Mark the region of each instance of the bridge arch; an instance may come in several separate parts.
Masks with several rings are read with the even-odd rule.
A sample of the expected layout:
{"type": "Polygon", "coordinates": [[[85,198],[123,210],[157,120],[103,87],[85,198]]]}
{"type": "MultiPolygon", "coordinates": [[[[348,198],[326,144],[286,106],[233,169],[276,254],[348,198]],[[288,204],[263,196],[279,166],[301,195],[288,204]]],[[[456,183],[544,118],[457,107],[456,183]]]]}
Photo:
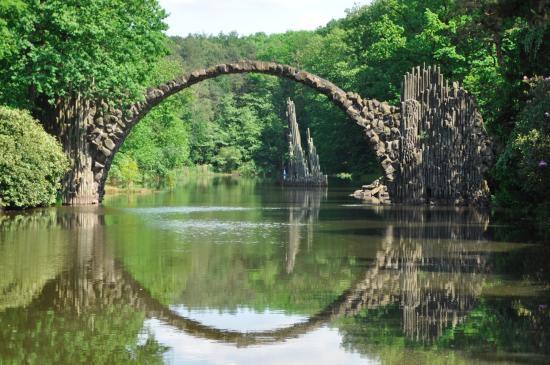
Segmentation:
{"type": "Polygon", "coordinates": [[[305,85],[327,96],[329,100],[346,113],[350,119],[363,129],[383,169],[386,181],[393,182],[398,168],[398,144],[385,143],[398,140],[400,134],[398,129],[400,116],[398,109],[384,102],[364,99],[356,93],[346,92],[332,83],[318,76],[293,67],[272,62],[254,61],[242,61],[236,63],[222,64],[205,69],[201,69],[179,77],[155,88],[151,88],[147,90],[142,101],[134,103],[124,109],[117,109],[103,102],[98,107],[92,123],[88,127],[88,137],[90,153],[92,158],[93,184],[98,196],[97,201],[102,201],[107,176],[115,155],[134,126],[153,108],[169,97],[202,81],[224,75],[248,73],[260,73],[288,79],[305,85]]]}

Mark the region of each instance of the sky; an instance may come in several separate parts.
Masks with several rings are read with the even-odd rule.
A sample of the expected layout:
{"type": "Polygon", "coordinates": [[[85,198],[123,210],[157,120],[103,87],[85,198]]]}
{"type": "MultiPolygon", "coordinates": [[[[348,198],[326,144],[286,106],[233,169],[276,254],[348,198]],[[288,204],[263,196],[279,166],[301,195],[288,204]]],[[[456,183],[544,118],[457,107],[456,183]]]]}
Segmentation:
{"type": "Polygon", "coordinates": [[[167,34],[185,36],[191,33],[217,34],[221,32],[227,33],[235,31],[242,35],[247,35],[262,32],[269,34],[280,33],[290,30],[313,30],[327,23],[332,19],[345,17],[345,10],[351,8],[356,4],[363,5],[370,0],[159,0],[162,7],[170,14],[167,20],[169,27],[167,34]]]}

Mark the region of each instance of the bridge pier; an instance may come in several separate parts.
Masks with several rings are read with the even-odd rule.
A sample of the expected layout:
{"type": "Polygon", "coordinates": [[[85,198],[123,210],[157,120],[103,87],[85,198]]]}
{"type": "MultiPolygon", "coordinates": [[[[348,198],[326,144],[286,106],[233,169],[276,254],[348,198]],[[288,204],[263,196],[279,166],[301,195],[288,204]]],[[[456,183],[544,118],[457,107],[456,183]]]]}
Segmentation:
{"type": "Polygon", "coordinates": [[[53,117],[46,121],[45,127],[57,136],[70,162],[70,170],[62,180],[63,189],[62,194],[63,203],[67,205],[88,205],[99,204],[100,200],[99,190],[100,185],[94,175],[93,166],[96,159],[88,139],[88,130],[94,123],[96,109],[93,102],[83,99],[78,95],[71,98],[57,100],[53,117]]]}
{"type": "Polygon", "coordinates": [[[483,121],[473,97],[456,83],[449,84],[444,78],[438,67],[417,67],[405,75],[402,87],[401,106],[402,114],[400,126],[400,169],[396,175],[397,179],[389,185],[393,200],[401,203],[414,204],[431,203],[441,205],[485,205],[489,203],[490,193],[484,177],[492,162],[491,143],[483,127],[483,121]]]}

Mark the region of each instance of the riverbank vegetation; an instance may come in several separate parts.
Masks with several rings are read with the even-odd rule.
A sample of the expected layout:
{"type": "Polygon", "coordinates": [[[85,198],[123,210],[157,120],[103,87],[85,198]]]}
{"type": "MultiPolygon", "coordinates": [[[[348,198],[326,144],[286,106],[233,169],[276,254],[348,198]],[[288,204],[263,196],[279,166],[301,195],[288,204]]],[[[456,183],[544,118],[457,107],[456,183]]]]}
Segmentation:
{"type": "Polygon", "coordinates": [[[55,138],[47,133],[38,121],[34,120],[28,112],[4,107],[0,107],[0,209],[4,207],[17,209],[55,204],[57,191],[60,187],[60,180],[68,170],[68,160],[55,138]]]}
{"type": "MultiPolygon", "coordinates": [[[[547,2],[534,0],[483,0],[471,2],[440,0],[378,0],[349,10],[345,18],[333,21],[317,30],[268,35],[262,33],[246,36],[236,34],[202,35],[169,38],[163,35],[165,14],[155,1],[138,1],[139,6],[129,12],[125,2],[112,0],[81,6],[66,2],[54,1],[31,7],[25,0],[11,0],[0,4],[0,103],[30,109],[43,123],[56,100],[74,93],[123,101],[133,99],[148,86],[161,83],[183,73],[220,63],[249,59],[269,60],[292,65],[328,79],[347,90],[398,105],[402,76],[413,67],[423,63],[439,65],[447,78],[459,81],[476,96],[487,129],[493,139],[498,160],[488,179],[497,204],[508,207],[548,210],[550,176],[549,109],[550,34],[547,2]],[[127,28],[124,21],[133,21],[142,28],[127,28]],[[127,20],[122,14],[133,14],[127,20]]],[[[134,129],[117,155],[110,175],[112,183],[141,184],[159,178],[169,178],[174,171],[185,166],[210,165],[218,172],[236,171],[248,175],[279,175],[283,165],[286,151],[285,99],[290,96],[295,102],[301,127],[310,128],[317,145],[323,169],[330,174],[346,173],[357,177],[378,174],[378,164],[358,128],[323,96],[293,82],[260,75],[237,75],[204,82],[176,95],[155,109],[134,129]]]]}

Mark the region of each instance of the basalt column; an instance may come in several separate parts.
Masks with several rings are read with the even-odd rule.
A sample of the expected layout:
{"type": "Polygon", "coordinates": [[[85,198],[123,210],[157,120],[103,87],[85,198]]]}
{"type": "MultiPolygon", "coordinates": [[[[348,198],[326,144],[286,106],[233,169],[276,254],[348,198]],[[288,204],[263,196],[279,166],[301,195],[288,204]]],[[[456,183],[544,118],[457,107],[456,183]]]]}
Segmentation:
{"type": "Polygon", "coordinates": [[[297,121],[295,105],[289,98],[287,104],[287,113],[289,132],[288,136],[289,144],[288,176],[284,175],[284,184],[291,185],[316,186],[327,186],[327,176],[322,173],[319,162],[319,158],[308,128],[307,132],[308,154],[304,153],[301,142],[301,137],[297,121]]]}
{"type": "Polygon", "coordinates": [[[99,204],[98,184],[94,177],[94,172],[92,171],[93,161],[92,152],[89,147],[88,138],[88,129],[93,124],[94,116],[96,111],[94,103],[83,99],[79,96],[57,100],[54,116],[47,126],[58,138],[63,147],[64,151],[69,158],[71,166],[71,170],[65,177],[63,181],[63,203],[71,205],[80,205],[99,204]]]}
{"type": "Polygon", "coordinates": [[[402,87],[402,112],[400,154],[400,170],[397,178],[391,189],[395,191],[396,201],[409,204],[432,203],[444,205],[483,205],[488,202],[489,192],[484,176],[491,164],[492,156],[490,141],[483,127],[482,117],[479,113],[473,96],[465,91],[458,83],[449,84],[442,76],[439,67],[417,68],[405,75],[402,87]]]}

